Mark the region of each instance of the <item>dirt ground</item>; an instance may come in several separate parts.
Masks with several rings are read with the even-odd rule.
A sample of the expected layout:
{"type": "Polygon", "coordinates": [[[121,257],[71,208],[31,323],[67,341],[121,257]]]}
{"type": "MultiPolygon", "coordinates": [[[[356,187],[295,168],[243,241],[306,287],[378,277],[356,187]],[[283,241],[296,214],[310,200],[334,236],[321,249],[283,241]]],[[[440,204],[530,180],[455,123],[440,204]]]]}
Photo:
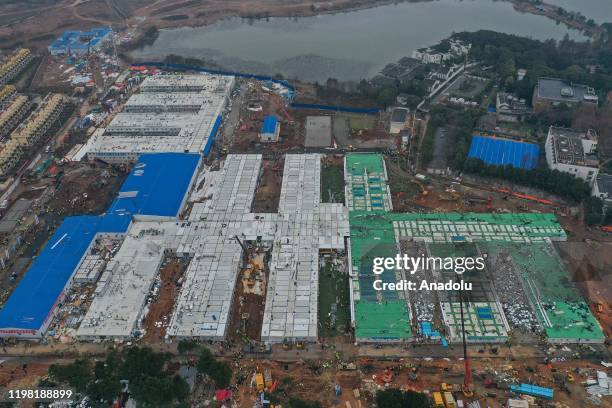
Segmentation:
{"type": "Polygon", "coordinates": [[[162,342],[166,333],[166,329],[179,291],[177,284],[186,269],[186,264],[175,258],[168,258],[165,266],[160,269],[160,288],[157,297],[151,304],[145,320],[145,324],[146,332],[142,340],[147,343],[156,342],[162,342]]]}
{"type": "Polygon", "coordinates": [[[245,99],[245,106],[236,107],[240,112],[240,121],[233,134],[230,149],[231,153],[250,153],[262,151],[273,154],[278,154],[303,147],[304,143],[304,128],[305,116],[298,111],[286,108],[285,103],[278,95],[264,93],[258,86],[251,90],[245,99]],[[270,143],[261,142],[259,135],[264,119],[268,115],[275,116],[280,123],[279,141],[270,143]],[[249,104],[259,105],[263,109],[258,112],[253,112],[246,109],[249,104]]]}
{"type": "Polygon", "coordinates": [[[245,335],[249,340],[261,341],[261,333],[266,296],[266,292],[269,270],[266,260],[266,253],[262,251],[257,250],[252,246],[247,243],[254,261],[242,268],[236,284],[236,288],[233,304],[231,310],[230,324],[228,332],[232,340],[239,342],[243,341],[245,335]]]}
{"type": "Polygon", "coordinates": [[[46,377],[50,363],[36,363],[22,364],[11,361],[9,362],[0,363],[0,386],[4,388],[24,388],[37,386],[40,379],[46,377]]]}
{"type": "Polygon", "coordinates": [[[48,204],[48,211],[61,215],[86,214],[99,214],[105,211],[128,174],[113,167],[101,164],[80,163],[73,166],[64,167],[64,172],[52,198],[48,204]]]}
{"type": "MultiPolygon", "coordinates": [[[[303,360],[295,362],[260,360],[241,360],[236,362],[234,369],[238,376],[245,379],[237,389],[238,406],[251,408],[257,394],[251,379],[256,371],[270,370],[274,382],[278,382],[273,393],[266,393],[266,397],[285,401],[291,395],[308,400],[317,399],[325,407],[338,406],[345,407],[347,402],[353,407],[374,407],[374,394],[380,389],[393,388],[429,393],[440,390],[441,383],[462,385],[464,380],[464,365],[462,361],[437,359],[431,361],[407,358],[388,361],[369,359],[357,359],[355,370],[342,370],[339,366],[339,361],[321,361],[303,360]],[[336,383],[341,389],[341,395],[336,397],[334,390],[336,383]]],[[[471,360],[472,383],[474,388],[474,397],[466,397],[460,392],[454,392],[455,397],[466,402],[477,400],[484,406],[501,408],[511,395],[506,380],[536,383],[543,386],[555,388],[555,401],[558,407],[575,408],[578,400],[584,407],[593,407],[586,401],[586,391],[581,382],[596,375],[596,371],[604,368],[600,365],[582,361],[567,361],[544,364],[526,356],[521,362],[499,359],[492,360],[487,358],[471,360]],[[497,381],[497,386],[485,387],[484,382],[487,378],[497,381]],[[571,382],[566,379],[570,372],[574,378],[571,382]]],[[[601,406],[610,406],[608,401],[604,400],[601,406]]]]}
{"type": "Polygon", "coordinates": [[[276,213],[278,210],[282,179],[282,174],[284,163],[284,156],[282,156],[276,160],[263,160],[262,166],[263,170],[259,183],[255,192],[252,208],[252,212],[257,213],[276,213]]]}

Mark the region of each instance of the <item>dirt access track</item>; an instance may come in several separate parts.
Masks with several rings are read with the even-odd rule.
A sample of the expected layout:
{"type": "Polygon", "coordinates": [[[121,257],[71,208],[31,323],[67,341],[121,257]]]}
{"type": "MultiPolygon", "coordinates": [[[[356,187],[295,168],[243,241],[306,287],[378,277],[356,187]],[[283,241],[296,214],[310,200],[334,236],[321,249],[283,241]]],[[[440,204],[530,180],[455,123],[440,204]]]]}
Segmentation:
{"type": "Polygon", "coordinates": [[[305,16],[371,7],[398,2],[389,0],[235,0],[39,0],[35,1],[14,0],[0,3],[0,48],[9,49],[19,46],[27,46],[40,49],[44,48],[61,32],[71,29],[86,29],[94,26],[109,25],[118,31],[128,26],[141,28],[151,26],[164,28],[207,25],[224,18],[235,16],[255,19],[272,17],[305,16]],[[27,7],[22,6],[27,2],[27,7]]]}

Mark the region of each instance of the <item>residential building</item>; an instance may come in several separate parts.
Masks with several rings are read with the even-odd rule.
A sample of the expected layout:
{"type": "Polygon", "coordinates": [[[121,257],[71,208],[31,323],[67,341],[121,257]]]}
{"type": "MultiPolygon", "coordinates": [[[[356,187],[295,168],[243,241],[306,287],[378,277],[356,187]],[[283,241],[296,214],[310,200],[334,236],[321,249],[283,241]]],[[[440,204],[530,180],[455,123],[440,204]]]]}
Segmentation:
{"type": "Polygon", "coordinates": [[[19,95],[13,99],[6,109],[0,112],[0,138],[4,138],[17,126],[20,121],[28,112],[31,106],[31,104],[28,97],[24,95],[19,95]]]}
{"type": "Polygon", "coordinates": [[[12,99],[13,97],[17,92],[15,87],[11,85],[4,85],[0,90],[0,109],[5,109],[11,102],[12,104],[12,99]]]}
{"type": "Polygon", "coordinates": [[[571,174],[586,181],[591,187],[597,177],[599,161],[596,154],[597,146],[597,136],[594,130],[583,131],[572,129],[561,128],[550,126],[545,147],[547,164],[550,169],[557,170],[571,174]]]}
{"type": "Polygon", "coordinates": [[[4,176],[18,164],[23,156],[23,153],[38,142],[54,124],[61,114],[66,104],[66,98],[60,94],[49,94],[32,114],[11,133],[8,139],[0,148],[0,175],[4,176]]]}
{"type": "Polygon", "coordinates": [[[471,44],[466,44],[459,40],[450,39],[452,40],[448,40],[448,45],[447,50],[441,51],[438,49],[444,48],[441,44],[435,47],[427,48],[423,48],[413,51],[412,58],[416,59],[426,64],[441,64],[454,58],[467,55],[471,47],[471,44]]]}
{"type": "Polygon", "coordinates": [[[531,113],[531,110],[524,99],[520,99],[516,96],[512,94],[503,92],[498,92],[496,98],[496,113],[498,121],[513,122],[517,122],[522,120],[527,115],[531,113]]]}
{"type": "Polygon", "coordinates": [[[7,83],[16,77],[29,63],[33,57],[29,49],[20,49],[15,53],[8,58],[0,67],[0,85],[7,83]]]}

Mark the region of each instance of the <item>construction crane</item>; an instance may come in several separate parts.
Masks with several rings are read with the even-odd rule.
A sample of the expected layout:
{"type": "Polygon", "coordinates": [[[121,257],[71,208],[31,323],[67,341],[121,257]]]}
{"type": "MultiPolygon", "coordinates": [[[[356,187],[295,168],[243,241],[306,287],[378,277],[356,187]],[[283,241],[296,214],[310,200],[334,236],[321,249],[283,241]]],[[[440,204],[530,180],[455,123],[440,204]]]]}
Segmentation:
{"type": "Polygon", "coordinates": [[[471,382],[471,371],[469,357],[467,352],[467,348],[465,326],[464,314],[463,299],[463,290],[459,290],[459,296],[460,310],[461,322],[462,340],[463,346],[464,368],[464,377],[463,392],[466,397],[471,397],[473,393],[471,382]]]}
{"type": "Polygon", "coordinates": [[[247,248],[239,238],[236,234],[234,237],[238,243],[241,247],[244,252],[247,263],[250,261],[250,254],[247,248]]]}

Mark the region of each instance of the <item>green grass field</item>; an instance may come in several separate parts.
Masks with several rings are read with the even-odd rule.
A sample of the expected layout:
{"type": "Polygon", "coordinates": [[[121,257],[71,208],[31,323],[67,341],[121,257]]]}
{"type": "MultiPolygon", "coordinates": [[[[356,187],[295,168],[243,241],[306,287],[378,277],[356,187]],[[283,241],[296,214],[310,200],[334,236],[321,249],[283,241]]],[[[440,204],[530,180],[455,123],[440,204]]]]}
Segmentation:
{"type": "Polygon", "coordinates": [[[321,172],[321,188],[322,202],[327,203],[333,202],[338,203],[345,203],[344,184],[343,166],[323,166],[321,172]]]}
{"type": "Polygon", "coordinates": [[[373,128],[376,122],[376,116],[372,115],[362,114],[347,114],[343,116],[348,117],[351,130],[356,131],[373,128]]]}
{"type": "Polygon", "coordinates": [[[335,337],[343,334],[350,324],[349,287],[348,275],[342,273],[336,270],[331,262],[326,262],[325,266],[321,269],[319,277],[319,337],[335,337]]]}

